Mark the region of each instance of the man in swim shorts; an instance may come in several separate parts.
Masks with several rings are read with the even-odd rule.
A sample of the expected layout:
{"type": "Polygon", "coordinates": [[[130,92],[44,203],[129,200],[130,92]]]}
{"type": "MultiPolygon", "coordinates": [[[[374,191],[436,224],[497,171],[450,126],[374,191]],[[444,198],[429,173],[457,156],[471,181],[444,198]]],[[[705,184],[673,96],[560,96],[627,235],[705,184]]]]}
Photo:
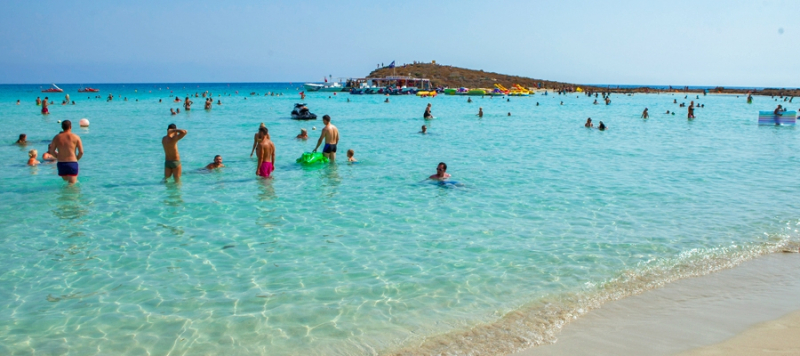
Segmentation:
{"type": "Polygon", "coordinates": [[[48,97],[45,97],[45,100],[42,101],[42,107],[41,112],[43,115],[47,115],[49,114],[48,103],[48,97]]]}
{"type": "Polygon", "coordinates": [[[270,176],[272,171],[274,171],[275,153],[275,147],[269,136],[267,127],[261,127],[260,131],[262,134],[262,139],[258,146],[258,160],[256,172],[256,175],[265,178],[270,176]]]}
{"type": "Polygon", "coordinates": [[[82,142],[79,136],[71,133],[71,122],[68,120],[64,120],[61,125],[63,131],[54,137],[49,148],[49,153],[56,157],[58,174],[62,179],[70,184],[76,183],[79,170],[78,161],[82,158],[83,152],[82,142]],[[78,155],[74,154],[77,148],[78,155]]]}
{"type": "Polygon", "coordinates": [[[447,173],[446,174],[447,166],[444,162],[440,162],[437,166],[436,170],[436,174],[430,176],[429,179],[436,180],[444,180],[451,177],[451,175],[447,173]]]}
{"type": "Polygon", "coordinates": [[[165,158],[164,181],[166,181],[171,175],[176,183],[180,181],[181,174],[182,170],[179,153],[177,145],[178,141],[185,137],[187,131],[182,129],[178,129],[174,123],[168,126],[167,134],[162,139],[162,144],[165,154],[165,158]]]}
{"type": "Polygon", "coordinates": [[[337,150],[337,146],[339,139],[339,132],[337,128],[330,123],[331,119],[329,115],[323,115],[323,122],[325,125],[321,133],[321,135],[315,148],[312,152],[316,152],[319,147],[324,139],[325,143],[323,150],[323,155],[328,158],[331,162],[335,162],[335,155],[337,150]]]}

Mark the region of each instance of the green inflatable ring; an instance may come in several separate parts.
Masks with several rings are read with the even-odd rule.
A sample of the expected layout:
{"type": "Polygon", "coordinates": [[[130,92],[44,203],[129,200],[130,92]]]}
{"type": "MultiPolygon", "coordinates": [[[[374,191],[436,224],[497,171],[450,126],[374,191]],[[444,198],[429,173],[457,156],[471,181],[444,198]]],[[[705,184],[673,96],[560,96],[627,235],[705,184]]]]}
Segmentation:
{"type": "Polygon", "coordinates": [[[321,163],[328,163],[330,160],[321,153],[313,152],[307,152],[302,154],[302,156],[295,161],[298,163],[304,165],[311,165],[321,163]]]}

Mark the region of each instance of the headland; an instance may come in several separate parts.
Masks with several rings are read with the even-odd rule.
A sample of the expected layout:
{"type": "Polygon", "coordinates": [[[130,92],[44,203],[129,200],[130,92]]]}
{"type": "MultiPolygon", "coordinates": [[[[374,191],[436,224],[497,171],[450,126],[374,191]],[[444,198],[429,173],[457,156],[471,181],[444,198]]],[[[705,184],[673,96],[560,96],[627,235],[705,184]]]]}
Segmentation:
{"type": "Polygon", "coordinates": [[[701,93],[707,89],[709,93],[726,94],[748,94],[770,96],[800,96],[800,88],[727,88],[719,86],[711,86],[704,88],[682,86],[678,87],[667,87],[643,86],[639,87],[602,86],[587,84],[571,83],[503,74],[434,63],[415,62],[392,67],[384,67],[372,71],[367,77],[409,76],[430,79],[433,87],[445,87],[456,88],[460,87],[475,88],[494,88],[495,83],[508,87],[517,84],[527,88],[536,88],[570,92],[581,88],[586,91],[614,93],[657,93],[676,92],[701,93]]]}

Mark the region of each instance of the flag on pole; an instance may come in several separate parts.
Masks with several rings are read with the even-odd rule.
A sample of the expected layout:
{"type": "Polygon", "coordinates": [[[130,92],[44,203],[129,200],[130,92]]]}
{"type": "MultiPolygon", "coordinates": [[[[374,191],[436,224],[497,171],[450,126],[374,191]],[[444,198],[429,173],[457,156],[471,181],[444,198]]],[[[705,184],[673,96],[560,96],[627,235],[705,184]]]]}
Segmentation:
{"type": "Polygon", "coordinates": [[[388,68],[395,68],[395,61],[393,61],[389,64],[388,68]]]}

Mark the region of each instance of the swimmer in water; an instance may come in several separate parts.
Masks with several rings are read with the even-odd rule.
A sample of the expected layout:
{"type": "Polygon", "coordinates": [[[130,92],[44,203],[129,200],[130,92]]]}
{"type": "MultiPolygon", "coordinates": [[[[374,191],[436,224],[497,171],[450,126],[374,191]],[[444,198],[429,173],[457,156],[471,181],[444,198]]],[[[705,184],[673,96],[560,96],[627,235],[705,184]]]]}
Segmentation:
{"type": "Polygon", "coordinates": [[[27,135],[23,133],[19,135],[18,140],[14,143],[20,146],[24,146],[27,145],[27,135]]]}
{"type": "Polygon", "coordinates": [[[210,170],[216,169],[224,167],[223,160],[221,156],[222,155],[217,155],[214,157],[214,161],[206,166],[205,169],[210,170]]]}
{"type": "Polygon", "coordinates": [[[296,137],[296,139],[300,139],[304,140],[308,139],[308,134],[306,129],[302,128],[300,134],[299,133],[296,137]]]}
{"type": "Polygon", "coordinates": [[[425,110],[423,117],[425,119],[432,119],[433,117],[431,110],[432,104],[428,103],[425,110]]]}
{"type": "Polygon", "coordinates": [[[222,105],[221,100],[218,100],[217,105],[222,105]]]}
{"type": "Polygon", "coordinates": [[[470,99],[469,97],[467,103],[472,103],[471,97],[470,99]]]}
{"type": "Polygon", "coordinates": [[[354,151],[353,149],[349,149],[347,152],[348,162],[357,162],[356,158],[354,156],[354,151]]]}
{"type": "Polygon", "coordinates": [[[426,125],[422,125],[421,127],[421,131],[418,133],[425,134],[427,133],[427,129],[426,125]]]}
{"type": "Polygon", "coordinates": [[[483,117],[483,114],[482,107],[479,107],[479,111],[477,115],[475,116],[479,116],[477,117],[481,118],[483,117]]]}
{"type": "Polygon", "coordinates": [[[386,98],[384,102],[385,103],[390,103],[389,98],[386,98]]]}
{"type": "Polygon", "coordinates": [[[176,115],[176,111],[175,113],[174,109],[170,108],[171,115],[176,115]]]}
{"type": "Polygon", "coordinates": [[[641,116],[641,118],[646,119],[650,118],[649,117],[648,109],[646,108],[645,108],[641,116]]]}
{"type": "Polygon", "coordinates": [[[48,152],[51,150],[52,146],[52,141],[49,145],[48,143],[48,150],[43,153],[42,156],[42,160],[45,161],[51,162],[52,161],[56,161],[56,158],[48,152]]]}
{"type": "Polygon", "coordinates": [[[20,100],[17,100],[16,105],[20,105],[20,100]]]}
{"type": "Polygon", "coordinates": [[[35,166],[41,163],[35,158],[37,157],[38,153],[36,149],[33,149],[29,151],[28,156],[29,154],[29,159],[27,163],[28,166],[35,166]]]}
{"type": "Polygon", "coordinates": [[[193,103],[193,101],[189,100],[189,97],[186,97],[184,104],[185,111],[187,111],[191,110],[191,106],[193,103]]]}
{"type": "Polygon", "coordinates": [[[593,105],[598,105],[598,101],[595,99],[593,103],[593,105]]]}
{"type": "Polygon", "coordinates": [[[508,116],[509,116],[510,118],[511,114],[509,111],[507,115],[508,116]]]}
{"type": "Polygon", "coordinates": [[[42,101],[41,106],[42,106],[41,113],[44,115],[49,115],[48,102],[48,97],[45,97],[45,100],[42,101]]]}
{"type": "Polygon", "coordinates": [[[587,128],[593,128],[593,124],[591,118],[587,118],[587,120],[584,126],[587,128]]]}
{"type": "Polygon", "coordinates": [[[452,176],[451,175],[447,173],[446,174],[447,166],[444,162],[440,162],[437,166],[436,170],[436,174],[429,176],[429,179],[433,180],[437,180],[441,181],[449,178],[452,176]]]}
{"type": "Polygon", "coordinates": [[[601,131],[605,131],[607,127],[606,127],[602,121],[600,121],[598,128],[601,131]]]}

